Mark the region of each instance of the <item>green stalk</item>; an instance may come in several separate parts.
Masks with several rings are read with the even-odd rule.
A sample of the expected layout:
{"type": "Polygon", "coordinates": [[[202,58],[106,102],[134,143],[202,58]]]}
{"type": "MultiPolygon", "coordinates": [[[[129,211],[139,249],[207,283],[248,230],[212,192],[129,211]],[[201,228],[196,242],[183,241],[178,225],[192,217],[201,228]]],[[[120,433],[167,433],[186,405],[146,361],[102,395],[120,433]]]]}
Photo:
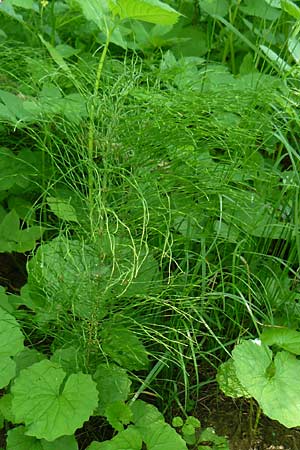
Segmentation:
{"type": "Polygon", "coordinates": [[[102,72],[110,41],[113,30],[113,29],[108,30],[105,44],[99,62],[95,82],[93,95],[93,99],[90,110],[89,119],[88,142],[88,191],[89,195],[90,215],[91,231],[93,231],[93,213],[94,191],[94,176],[93,171],[94,149],[95,123],[95,100],[98,94],[102,72]]]}

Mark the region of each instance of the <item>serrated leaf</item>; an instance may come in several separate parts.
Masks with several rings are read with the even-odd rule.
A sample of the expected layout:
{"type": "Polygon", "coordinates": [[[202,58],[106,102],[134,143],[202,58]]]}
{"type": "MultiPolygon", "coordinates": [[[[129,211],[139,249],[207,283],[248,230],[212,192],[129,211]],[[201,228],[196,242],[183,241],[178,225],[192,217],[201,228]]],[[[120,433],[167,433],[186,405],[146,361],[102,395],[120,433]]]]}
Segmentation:
{"type": "Polygon", "coordinates": [[[109,10],[108,5],[106,0],[75,0],[77,4],[81,7],[83,14],[87,20],[92,21],[101,29],[107,27],[109,23],[109,16],[108,18],[109,10]]]}
{"type": "Polygon", "coordinates": [[[200,8],[208,14],[213,17],[217,16],[224,17],[229,13],[229,1],[227,0],[199,0],[199,4],[200,8]]]}
{"type": "Polygon", "coordinates": [[[185,442],[182,438],[170,425],[165,422],[163,417],[159,411],[154,406],[138,400],[132,406],[135,426],[140,433],[147,447],[147,450],[188,450],[185,442]]]}
{"type": "Polygon", "coordinates": [[[23,345],[24,337],[20,329],[19,325],[14,317],[5,311],[0,307],[0,357],[14,356],[19,352],[23,350],[23,345]]]}
{"type": "Polygon", "coordinates": [[[25,9],[34,9],[34,0],[10,0],[10,3],[14,6],[21,7],[25,9]]]}
{"type": "Polygon", "coordinates": [[[23,100],[15,95],[9,92],[3,91],[5,90],[0,90],[0,100],[2,101],[0,113],[0,118],[6,119],[14,123],[18,122],[20,120],[25,120],[31,117],[30,116],[29,113],[24,109],[23,104],[23,100]]]}
{"type": "Polygon", "coordinates": [[[52,442],[48,442],[43,439],[39,440],[34,437],[28,436],[26,434],[26,427],[21,426],[8,431],[7,444],[7,450],[78,450],[78,446],[76,441],[75,436],[64,436],[52,442]]]}
{"type": "Polygon", "coordinates": [[[155,24],[167,25],[171,25],[176,23],[180,15],[178,12],[168,5],[158,0],[110,0],[109,4],[111,10],[114,15],[119,15],[121,20],[127,19],[131,19],[144,21],[149,22],[155,24]]]}
{"type": "Polygon", "coordinates": [[[145,348],[142,343],[132,331],[124,328],[111,325],[107,325],[101,332],[103,350],[116,362],[123,367],[130,370],[141,370],[147,368],[149,363],[148,356],[145,348]]]}
{"type": "Polygon", "coordinates": [[[93,442],[86,450],[141,450],[142,446],[142,441],[141,436],[138,430],[131,426],[130,426],[125,430],[119,433],[109,441],[99,442],[93,442]]]}
{"type": "Polygon", "coordinates": [[[77,217],[75,208],[69,203],[66,201],[62,199],[53,197],[48,197],[47,200],[48,203],[52,212],[58,217],[66,221],[70,221],[77,222],[78,224],[78,219],[77,217]]]}
{"type": "Polygon", "coordinates": [[[251,397],[244,387],[242,385],[237,377],[234,362],[231,358],[229,360],[221,364],[218,368],[216,379],[220,388],[224,393],[226,395],[233,398],[244,397],[251,397]]]}
{"type": "Polygon", "coordinates": [[[118,431],[122,431],[124,429],[124,425],[128,425],[132,421],[133,415],[131,410],[128,405],[121,401],[117,401],[108,405],[105,410],[105,415],[108,421],[113,428],[118,431]]]}
{"type": "Polygon", "coordinates": [[[127,374],[126,370],[123,369],[114,364],[106,365],[108,364],[99,364],[93,377],[97,384],[97,388],[99,393],[99,403],[97,413],[101,415],[104,415],[106,407],[110,404],[117,401],[126,401],[130,392],[131,382],[127,374]]]}
{"type": "MultiPolygon", "coordinates": [[[[28,286],[33,298],[36,296],[46,296],[49,309],[56,308],[58,311],[60,308],[72,310],[81,317],[89,317],[96,300],[99,304],[99,298],[101,291],[105,289],[104,283],[110,273],[110,266],[106,266],[102,261],[97,247],[80,242],[81,241],[58,238],[40,246],[34,257],[28,262],[28,286]]],[[[104,298],[98,309],[99,317],[105,315],[106,311],[106,304],[104,298]]]]}
{"type": "Polygon", "coordinates": [[[0,388],[3,388],[7,386],[14,377],[16,372],[16,365],[14,361],[9,357],[1,357],[0,360],[0,388]]]}
{"type": "Polygon", "coordinates": [[[31,366],[33,364],[41,361],[47,358],[46,357],[46,356],[39,352],[35,349],[31,349],[27,347],[23,347],[25,348],[20,352],[13,358],[16,364],[16,374],[18,375],[20,371],[26,368],[31,366]]]}
{"type": "Polygon", "coordinates": [[[292,329],[277,327],[266,327],[260,337],[261,341],[266,345],[271,346],[275,344],[285,350],[296,355],[300,355],[300,332],[292,329]]]}
{"type": "Polygon", "coordinates": [[[0,411],[5,420],[15,423],[15,419],[13,414],[12,411],[12,395],[8,393],[8,394],[3,395],[0,399],[0,411]]]}
{"type": "MultiPolygon", "coordinates": [[[[24,22],[22,15],[16,13],[12,5],[8,2],[4,2],[0,3],[0,13],[2,12],[7,15],[16,20],[22,23],[24,22]]],[[[1,116],[1,111],[0,114],[1,116]]]]}
{"type": "Polygon", "coordinates": [[[57,349],[53,354],[51,358],[51,361],[56,363],[60,365],[67,373],[77,372],[84,367],[84,355],[80,349],[70,346],[72,347],[61,348],[57,349]]]}
{"type": "Polygon", "coordinates": [[[6,387],[14,376],[15,376],[16,366],[15,362],[10,358],[15,355],[23,349],[24,337],[15,318],[7,312],[0,307],[0,388],[6,387]]]}
{"type": "Polygon", "coordinates": [[[92,414],[98,403],[98,396],[96,385],[91,378],[91,376],[82,373],[72,374],[66,380],[66,373],[56,364],[48,360],[44,360],[29,367],[23,370],[15,381],[11,389],[13,396],[12,407],[17,423],[24,422],[27,428],[26,434],[41,439],[52,441],[64,435],[72,435],[76,429],[80,427],[92,414]]]}
{"type": "Polygon", "coordinates": [[[43,233],[43,228],[39,226],[35,226],[29,227],[25,229],[20,229],[19,218],[15,210],[8,212],[0,224],[0,251],[5,252],[14,252],[12,251],[23,253],[27,251],[31,250],[36,246],[36,241],[40,238],[43,233]]]}
{"type": "Polygon", "coordinates": [[[241,11],[245,14],[265,19],[266,20],[274,21],[280,17],[281,11],[274,5],[270,5],[270,1],[260,0],[245,0],[240,7],[241,11]]]}
{"type": "Polygon", "coordinates": [[[272,419],[277,420],[285,426],[289,428],[299,426],[300,422],[299,409],[300,411],[300,383],[298,375],[300,372],[300,361],[293,355],[284,351],[277,353],[273,361],[272,356],[272,352],[265,344],[252,341],[245,341],[235,347],[232,353],[236,370],[237,377],[245,388],[257,401],[266,415],[272,419]]]}

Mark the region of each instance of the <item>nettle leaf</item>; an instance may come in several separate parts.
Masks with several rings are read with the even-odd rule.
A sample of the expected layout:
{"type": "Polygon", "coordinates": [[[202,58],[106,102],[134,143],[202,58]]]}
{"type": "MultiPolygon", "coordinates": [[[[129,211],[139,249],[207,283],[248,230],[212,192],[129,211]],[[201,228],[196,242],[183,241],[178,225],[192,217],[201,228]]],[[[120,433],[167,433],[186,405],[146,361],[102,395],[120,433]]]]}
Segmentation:
{"type": "Polygon", "coordinates": [[[163,417],[159,411],[154,406],[139,400],[132,405],[132,409],[134,417],[133,421],[137,430],[140,432],[143,440],[147,446],[147,450],[188,450],[185,442],[182,438],[170,425],[165,422],[163,417]]]}
{"type": "Polygon", "coordinates": [[[292,329],[275,327],[269,327],[264,329],[263,333],[260,336],[261,341],[265,344],[269,346],[276,345],[287,351],[296,355],[300,355],[300,332],[292,329]]]}
{"type": "Polygon", "coordinates": [[[82,351],[78,348],[72,346],[64,348],[60,348],[54,351],[53,355],[51,357],[51,361],[56,363],[60,365],[67,373],[77,372],[84,367],[84,356],[82,351]]]}
{"type": "MultiPolygon", "coordinates": [[[[24,22],[22,15],[16,13],[11,3],[12,2],[6,1],[1,3],[0,4],[0,13],[2,12],[7,15],[16,20],[22,23],[24,22]]],[[[1,107],[0,109],[0,117],[1,115],[1,107]]]]}
{"type": "Polygon", "coordinates": [[[57,238],[39,247],[35,255],[28,263],[28,284],[30,292],[33,297],[42,295],[46,296],[48,305],[50,310],[70,309],[78,315],[82,317],[88,317],[94,307],[96,300],[99,304],[98,313],[100,317],[106,313],[105,301],[102,301],[101,293],[105,288],[104,282],[108,277],[111,271],[110,266],[106,266],[101,260],[97,246],[89,245],[76,240],[70,240],[61,238],[57,238]]]}
{"type": "Polygon", "coordinates": [[[272,356],[272,351],[264,344],[259,341],[245,341],[235,347],[232,353],[238,379],[246,389],[257,401],[266,415],[272,419],[277,420],[285,426],[289,428],[299,426],[300,422],[299,412],[300,406],[300,383],[298,375],[300,372],[300,361],[293,355],[284,351],[277,353],[273,361],[272,356]]]}
{"type": "Polygon", "coordinates": [[[109,8],[106,0],[75,0],[77,4],[81,7],[83,14],[87,20],[92,21],[101,29],[108,23],[109,8]]]}
{"type": "Polygon", "coordinates": [[[45,359],[46,359],[46,356],[39,352],[35,349],[31,349],[27,347],[23,347],[25,348],[13,358],[16,364],[16,374],[18,375],[20,371],[32,365],[45,359]]]}
{"type": "Polygon", "coordinates": [[[126,430],[122,431],[109,441],[99,442],[93,442],[86,450],[141,450],[142,446],[142,439],[140,434],[138,430],[136,430],[133,426],[129,426],[126,430]]]}
{"type": "Polygon", "coordinates": [[[37,181],[37,177],[39,177],[42,169],[42,152],[32,152],[31,150],[27,149],[22,150],[17,154],[6,148],[0,148],[0,191],[5,191],[14,188],[21,188],[22,192],[32,186],[34,181],[37,181]]]}
{"type": "Polygon", "coordinates": [[[14,209],[8,213],[6,215],[0,224],[0,252],[14,252],[12,251],[23,253],[27,251],[31,250],[35,247],[37,239],[40,239],[43,233],[43,228],[39,226],[35,226],[29,227],[25,229],[20,229],[20,224],[19,217],[14,209]]]}
{"type": "Polygon", "coordinates": [[[276,9],[276,5],[270,5],[270,1],[262,0],[246,0],[240,8],[244,14],[262,18],[265,20],[270,20],[272,21],[278,19],[281,13],[280,9],[276,9]]]}
{"type": "Polygon", "coordinates": [[[103,350],[116,362],[123,367],[130,370],[139,370],[146,369],[149,364],[148,355],[144,346],[135,334],[131,331],[125,328],[113,326],[114,325],[106,325],[101,332],[102,344],[103,350]]]}
{"type": "Polygon", "coordinates": [[[97,405],[98,401],[98,395],[95,383],[90,376],[82,373],[73,374],[66,378],[66,373],[60,366],[48,360],[44,360],[22,371],[15,381],[11,389],[13,397],[12,406],[13,413],[17,423],[25,422],[26,428],[26,435],[50,441],[53,441],[64,435],[72,435],[77,428],[81,427],[84,422],[89,419],[97,405]]]}
{"type": "Polygon", "coordinates": [[[155,24],[167,25],[171,25],[176,23],[180,15],[178,12],[168,5],[158,0],[109,0],[110,8],[113,14],[119,16],[121,20],[127,19],[131,19],[144,21],[149,22],[155,24]]]}
{"type": "Polygon", "coordinates": [[[98,406],[97,413],[101,415],[104,415],[106,407],[110,404],[119,401],[126,401],[130,392],[131,382],[127,374],[126,370],[121,368],[114,364],[106,365],[108,364],[99,364],[93,377],[96,382],[99,395],[99,402],[98,406]]]}
{"type": "Polygon", "coordinates": [[[230,359],[219,366],[216,378],[219,386],[224,393],[226,395],[233,398],[243,397],[248,398],[246,397],[251,397],[244,387],[243,387],[238,378],[236,374],[236,370],[234,365],[234,361],[230,359]]]}
{"type": "Polygon", "coordinates": [[[124,425],[128,425],[132,420],[133,416],[131,408],[128,405],[121,401],[117,401],[108,405],[105,411],[105,415],[108,421],[113,428],[118,431],[122,431],[124,429],[124,425]]]}
{"type": "Polygon", "coordinates": [[[229,10],[229,1],[227,0],[199,0],[199,5],[201,9],[213,17],[216,16],[224,17],[228,14],[229,10]]]}
{"type": "Polygon", "coordinates": [[[78,450],[78,446],[76,441],[75,436],[64,436],[59,438],[52,442],[47,442],[45,439],[39,440],[34,437],[28,436],[26,434],[26,427],[21,426],[8,431],[7,436],[7,450],[67,450],[78,450]]]}
{"type": "Polygon", "coordinates": [[[75,208],[68,202],[65,200],[56,197],[48,197],[47,200],[48,203],[52,212],[58,217],[63,220],[68,221],[78,222],[78,218],[77,217],[75,208]]]}
{"type": "Polygon", "coordinates": [[[14,6],[21,7],[25,9],[34,9],[34,0],[9,0],[9,4],[10,3],[14,6]]]}
{"type": "Polygon", "coordinates": [[[0,307],[0,388],[7,386],[11,380],[15,375],[16,369],[16,364],[11,358],[23,350],[24,346],[23,344],[24,340],[24,336],[20,330],[19,325],[14,317],[0,307]]]}
{"type": "Polygon", "coordinates": [[[15,423],[15,418],[12,412],[12,395],[10,394],[4,394],[0,399],[0,412],[4,419],[10,422],[15,423]]]}
{"type": "Polygon", "coordinates": [[[9,121],[16,125],[20,121],[25,121],[31,118],[30,113],[24,109],[23,104],[23,100],[17,96],[9,92],[4,91],[0,89],[0,120],[9,121]]]}

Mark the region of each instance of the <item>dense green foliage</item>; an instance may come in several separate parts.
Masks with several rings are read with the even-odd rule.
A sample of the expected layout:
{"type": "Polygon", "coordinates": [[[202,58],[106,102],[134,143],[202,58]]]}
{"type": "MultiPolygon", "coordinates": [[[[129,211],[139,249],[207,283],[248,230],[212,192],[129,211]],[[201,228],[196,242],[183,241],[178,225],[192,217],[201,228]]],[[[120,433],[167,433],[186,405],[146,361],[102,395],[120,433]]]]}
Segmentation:
{"type": "Polygon", "coordinates": [[[4,389],[0,402],[0,421],[7,433],[7,450],[51,449],[140,450],[228,449],[227,439],[217,436],[211,428],[201,429],[199,420],[190,416],[203,386],[214,380],[219,365],[218,382],[227,395],[253,397],[267,415],[289,427],[300,425],[295,417],[300,391],[298,382],[289,383],[298,370],[300,311],[299,271],[300,255],[299,214],[300,161],[299,156],[299,2],[288,0],[110,0],[63,0],[59,1],[7,0],[0,3],[0,50],[2,70],[0,76],[0,252],[27,254],[27,282],[18,293],[0,286],[0,387],[4,389]],[[187,417],[169,426],[175,404],[187,417]],[[82,428],[91,417],[99,422],[91,435],[82,428]],[[284,405],[284,396],[287,392],[296,402],[284,405]],[[101,434],[100,424],[112,432],[101,434]]]}

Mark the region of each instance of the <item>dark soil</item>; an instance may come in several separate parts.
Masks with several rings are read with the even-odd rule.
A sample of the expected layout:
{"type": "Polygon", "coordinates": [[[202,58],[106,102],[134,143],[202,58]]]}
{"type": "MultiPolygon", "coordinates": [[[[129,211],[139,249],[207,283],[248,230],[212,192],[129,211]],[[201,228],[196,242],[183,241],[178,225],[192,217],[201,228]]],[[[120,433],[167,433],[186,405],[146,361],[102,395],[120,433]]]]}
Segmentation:
{"type": "Polygon", "coordinates": [[[0,253],[0,285],[6,287],[8,292],[14,293],[18,293],[21,287],[26,283],[27,277],[26,268],[27,256],[23,254],[15,253],[0,253]]]}
{"type": "MultiPolygon", "coordinates": [[[[211,393],[198,403],[197,410],[192,414],[199,418],[203,427],[212,426],[218,435],[228,437],[230,444],[230,450],[300,450],[300,429],[287,429],[276,421],[273,421],[263,415],[260,419],[256,436],[251,436],[250,430],[251,426],[250,411],[250,405],[249,401],[239,399],[235,400],[228,398],[216,393],[213,396],[211,393]]],[[[254,416],[251,423],[256,421],[254,416]]]]}

